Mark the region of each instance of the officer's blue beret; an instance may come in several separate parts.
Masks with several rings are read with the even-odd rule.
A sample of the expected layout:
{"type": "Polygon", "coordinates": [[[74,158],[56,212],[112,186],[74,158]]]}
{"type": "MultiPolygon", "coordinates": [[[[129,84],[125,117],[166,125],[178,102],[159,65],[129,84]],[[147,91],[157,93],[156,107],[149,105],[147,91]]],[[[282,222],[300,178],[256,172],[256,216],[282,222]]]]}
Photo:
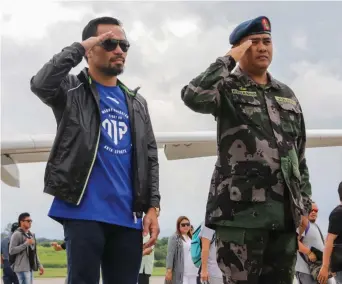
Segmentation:
{"type": "Polygon", "coordinates": [[[268,33],[269,35],[271,32],[271,24],[268,18],[264,16],[261,16],[254,19],[246,21],[240,24],[234,29],[229,38],[230,44],[233,45],[237,44],[243,37],[256,34],[268,33]]]}

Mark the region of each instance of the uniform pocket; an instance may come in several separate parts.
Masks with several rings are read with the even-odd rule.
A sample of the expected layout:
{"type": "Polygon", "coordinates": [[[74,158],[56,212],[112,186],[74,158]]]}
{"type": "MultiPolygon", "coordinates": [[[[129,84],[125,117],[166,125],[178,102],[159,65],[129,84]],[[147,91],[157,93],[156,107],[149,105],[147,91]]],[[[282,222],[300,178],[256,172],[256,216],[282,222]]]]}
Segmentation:
{"type": "Polygon", "coordinates": [[[252,202],[261,203],[266,201],[267,193],[269,189],[268,179],[271,173],[269,166],[256,161],[243,161],[237,163],[233,165],[232,170],[232,175],[230,184],[228,187],[230,199],[231,201],[240,202],[252,202]]]}
{"type": "Polygon", "coordinates": [[[264,114],[260,100],[256,97],[252,96],[248,96],[232,94],[232,100],[235,106],[235,108],[239,117],[243,122],[243,124],[252,125],[262,125],[263,121],[263,114],[264,114]]]}
{"type": "Polygon", "coordinates": [[[279,107],[279,113],[281,121],[281,127],[283,131],[291,135],[292,136],[298,137],[300,135],[301,131],[301,120],[302,112],[297,102],[291,99],[280,97],[276,97],[276,101],[279,107]]]}
{"type": "Polygon", "coordinates": [[[261,185],[261,177],[252,177],[240,176],[234,175],[232,178],[232,182],[229,190],[230,200],[238,202],[258,202],[258,203],[266,201],[266,193],[267,191],[265,187],[261,185]]]}

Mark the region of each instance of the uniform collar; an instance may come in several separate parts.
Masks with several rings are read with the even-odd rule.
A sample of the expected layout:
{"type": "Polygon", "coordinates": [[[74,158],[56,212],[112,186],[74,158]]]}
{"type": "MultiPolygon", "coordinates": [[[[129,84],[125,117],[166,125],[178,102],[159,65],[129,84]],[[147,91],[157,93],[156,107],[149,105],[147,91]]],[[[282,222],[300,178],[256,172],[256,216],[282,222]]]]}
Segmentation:
{"type": "MultiPolygon", "coordinates": [[[[234,72],[233,73],[236,77],[244,83],[245,87],[254,86],[258,87],[259,85],[255,82],[238,66],[234,72]]],[[[272,87],[276,89],[281,89],[281,87],[278,81],[272,77],[270,73],[268,72],[267,71],[268,83],[267,85],[272,87]]]]}

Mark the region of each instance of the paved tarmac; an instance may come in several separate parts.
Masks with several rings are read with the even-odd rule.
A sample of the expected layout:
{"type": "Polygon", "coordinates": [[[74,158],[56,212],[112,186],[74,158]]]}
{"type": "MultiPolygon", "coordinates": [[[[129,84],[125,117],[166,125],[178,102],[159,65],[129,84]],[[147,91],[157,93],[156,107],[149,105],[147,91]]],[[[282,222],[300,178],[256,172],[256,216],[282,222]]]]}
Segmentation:
{"type": "MultiPolygon", "coordinates": [[[[39,277],[37,277],[34,279],[34,283],[41,284],[64,284],[65,279],[63,278],[43,278],[39,279],[39,277]]],[[[150,282],[150,284],[164,284],[164,277],[151,277],[150,282]]]]}
{"type": "MultiPolygon", "coordinates": [[[[41,284],[64,284],[64,278],[53,278],[43,279],[45,278],[39,279],[38,277],[34,279],[34,283],[41,284]]],[[[164,277],[151,277],[150,282],[150,284],[164,284],[164,277]]],[[[298,283],[295,278],[293,284],[298,284],[298,283]]],[[[333,279],[331,284],[335,284],[336,283],[333,279]]]]}
{"type": "MultiPolygon", "coordinates": [[[[64,278],[55,278],[43,279],[39,279],[38,277],[34,279],[34,283],[41,284],[64,284],[64,278]]],[[[164,284],[164,277],[151,277],[150,282],[150,284],[164,284]]],[[[297,284],[297,282],[298,281],[294,280],[293,284],[297,284]]]]}

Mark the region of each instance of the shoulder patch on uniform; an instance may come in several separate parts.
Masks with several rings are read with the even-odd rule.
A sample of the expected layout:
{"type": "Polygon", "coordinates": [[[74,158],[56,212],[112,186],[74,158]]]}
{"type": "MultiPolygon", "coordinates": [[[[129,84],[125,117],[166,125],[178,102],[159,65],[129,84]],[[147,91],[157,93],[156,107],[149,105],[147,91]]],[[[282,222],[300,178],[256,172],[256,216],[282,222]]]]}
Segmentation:
{"type": "Polygon", "coordinates": [[[248,91],[244,88],[240,88],[239,90],[237,89],[233,89],[231,90],[233,94],[241,95],[245,96],[249,96],[253,97],[257,96],[257,93],[252,91],[248,91]]]}
{"type": "Polygon", "coordinates": [[[283,97],[275,96],[275,98],[278,102],[283,103],[289,103],[293,105],[297,105],[297,102],[295,100],[283,97]]]}

